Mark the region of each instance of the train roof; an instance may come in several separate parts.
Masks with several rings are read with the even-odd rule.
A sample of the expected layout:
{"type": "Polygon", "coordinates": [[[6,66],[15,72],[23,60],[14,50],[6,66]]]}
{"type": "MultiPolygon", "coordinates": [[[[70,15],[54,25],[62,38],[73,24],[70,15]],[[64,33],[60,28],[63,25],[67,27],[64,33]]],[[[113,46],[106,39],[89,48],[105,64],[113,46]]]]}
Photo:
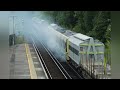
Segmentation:
{"type": "Polygon", "coordinates": [[[56,24],[52,23],[54,24],[51,24],[52,28],[53,28],[57,31],[61,33],[65,33],[65,29],[61,27],[56,24]]]}
{"type": "Polygon", "coordinates": [[[77,33],[70,30],[66,30],[65,33],[62,33],[66,36],[68,36],[68,37],[76,34],[77,33]]]}
{"type": "Polygon", "coordinates": [[[88,36],[87,36],[80,33],[77,33],[73,31],[69,30],[67,30],[61,27],[56,24],[51,24],[51,25],[55,30],[68,37],[70,39],[68,40],[75,44],[79,46],[80,43],[82,43],[88,39],[93,38],[88,36]]]}
{"type": "Polygon", "coordinates": [[[70,41],[74,44],[78,46],[79,46],[80,43],[82,43],[87,40],[91,38],[93,38],[88,36],[87,36],[80,33],[76,33],[78,34],[75,34],[69,37],[69,41],[70,41]]]}
{"type": "Polygon", "coordinates": [[[91,37],[84,35],[80,33],[76,34],[75,33],[74,37],[81,40],[85,40],[91,38],[91,37]]]}
{"type": "Polygon", "coordinates": [[[77,33],[70,30],[66,30],[68,29],[62,28],[61,26],[57,26],[59,25],[53,23],[53,24],[50,25],[57,31],[63,34],[68,37],[76,34],[77,33]]]}

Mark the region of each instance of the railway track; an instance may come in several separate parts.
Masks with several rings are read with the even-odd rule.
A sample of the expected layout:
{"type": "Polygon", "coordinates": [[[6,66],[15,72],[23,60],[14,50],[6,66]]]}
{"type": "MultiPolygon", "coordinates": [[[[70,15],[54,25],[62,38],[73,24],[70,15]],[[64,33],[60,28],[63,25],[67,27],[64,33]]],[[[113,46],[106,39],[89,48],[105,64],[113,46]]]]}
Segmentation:
{"type": "Polygon", "coordinates": [[[84,77],[83,77],[70,65],[66,62],[60,62],[61,64],[66,70],[72,78],[73,79],[84,79],[84,77]]]}
{"type": "Polygon", "coordinates": [[[62,70],[60,66],[54,59],[43,45],[42,43],[36,40],[33,40],[36,38],[32,39],[38,53],[38,54],[40,57],[44,66],[49,78],[52,79],[69,79],[70,77],[70,76],[66,74],[64,70],[62,70]]]}
{"type": "MultiPolygon", "coordinates": [[[[71,78],[69,79],[84,79],[84,78],[81,74],[80,76],[80,72],[79,74],[76,69],[72,66],[66,62],[63,62],[59,57],[59,59],[55,57],[55,56],[49,48],[47,48],[50,53],[51,53],[52,57],[54,57],[56,61],[60,64],[63,69],[64,67],[64,69],[67,73],[67,75],[68,73],[71,78]]],[[[44,44],[44,46],[45,46],[45,45],[44,44]]],[[[46,45],[46,47],[47,47],[47,46],[46,45]]]]}
{"type": "Polygon", "coordinates": [[[54,56],[50,50],[51,49],[49,49],[44,45],[42,41],[36,40],[35,39],[34,44],[38,45],[36,44],[39,42],[38,46],[36,46],[37,48],[37,52],[38,52],[40,57],[42,57],[42,61],[44,65],[45,66],[48,73],[48,76],[51,76],[48,78],[55,79],[59,79],[57,78],[63,79],[82,79],[84,78],[80,76],[77,72],[78,71],[76,71],[66,62],[59,62],[59,60],[54,56]],[[54,71],[52,67],[55,67],[54,66],[58,66],[56,67],[58,68],[56,73],[55,69],[54,71]],[[58,73],[59,70],[62,74],[62,75],[58,73]],[[51,66],[51,62],[54,63],[55,65],[52,64],[52,66],[51,66]],[[53,59],[51,60],[47,59],[49,58],[53,59]],[[61,75],[61,77],[58,76],[61,75]],[[64,78],[63,77],[64,75],[64,78]]]}
{"type": "Polygon", "coordinates": [[[36,49],[37,54],[40,59],[39,60],[40,64],[41,62],[44,68],[44,73],[45,71],[47,75],[45,75],[49,78],[47,79],[52,79],[52,77],[44,61],[41,55],[41,54],[35,44],[34,42],[33,44],[35,51],[36,49]]]}
{"type": "Polygon", "coordinates": [[[49,79],[84,79],[80,76],[82,75],[80,75],[66,62],[60,62],[60,60],[58,60],[48,47],[44,44],[40,38],[37,37],[39,36],[37,32],[36,34],[33,29],[33,31],[30,35],[26,36],[29,37],[30,41],[33,45],[35,49],[38,54],[38,56],[39,56],[45,70],[49,79]]]}

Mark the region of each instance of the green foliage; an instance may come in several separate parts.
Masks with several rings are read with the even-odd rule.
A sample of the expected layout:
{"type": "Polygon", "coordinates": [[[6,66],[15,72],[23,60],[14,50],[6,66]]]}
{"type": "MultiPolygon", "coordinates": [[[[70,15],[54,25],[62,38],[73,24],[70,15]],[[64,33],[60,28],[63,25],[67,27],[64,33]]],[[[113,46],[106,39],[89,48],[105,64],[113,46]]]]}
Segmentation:
{"type": "Polygon", "coordinates": [[[101,41],[106,45],[108,45],[105,43],[111,42],[110,39],[111,35],[110,37],[111,29],[110,28],[111,23],[110,12],[108,11],[45,11],[43,12],[45,16],[47,16],[46,20],[51,20],[52,22],[57,23],[57,24],[62,26],[63,27],[79,33],[85,34],[86,35],[91,36],[95,38],[100,40],[101,41]]]}
{"type": "Polygon", "coordinates": [[[16,43],[17,44],[21,44],[25,42],[24,37],[23,35],[18,35],[20,36],[16,36],[15,44],[16,43]]]}

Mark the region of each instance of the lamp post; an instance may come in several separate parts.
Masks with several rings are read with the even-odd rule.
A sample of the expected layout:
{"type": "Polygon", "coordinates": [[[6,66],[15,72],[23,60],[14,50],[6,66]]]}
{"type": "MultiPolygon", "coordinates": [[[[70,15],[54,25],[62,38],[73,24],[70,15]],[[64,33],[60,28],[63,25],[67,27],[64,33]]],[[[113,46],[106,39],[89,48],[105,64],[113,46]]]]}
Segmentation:
{"type": "Polygon", "coordinates": [[[24,34],[25,32],[24,33],[24,23],[24,19],[22,19],[22,30],[23,33],[22,34],[23,38],[23,42],[24,40],[24,34]]]}
{"type": "Polygon", "coordinates": [[[14,47],[15,43],[15,17],[17,16],[9,16],[12,17],[13,21],[13,37],[12,41],[13,47],[13,56],[15,59],[15,45],[14,47]]]}
{"type": "Polygon", "coordinates": [[[13,42],[12,42],[14,46],[15,44],[15,18],[18,16],[9,16],[12,17],[13,21],[13,42]]]}

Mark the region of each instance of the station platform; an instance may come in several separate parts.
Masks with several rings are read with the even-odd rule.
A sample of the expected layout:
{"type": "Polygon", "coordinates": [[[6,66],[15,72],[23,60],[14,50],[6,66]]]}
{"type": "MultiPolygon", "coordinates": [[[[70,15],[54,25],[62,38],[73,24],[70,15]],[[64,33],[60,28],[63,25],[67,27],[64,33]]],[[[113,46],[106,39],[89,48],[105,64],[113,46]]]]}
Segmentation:
{"type": "Polygon", "coordinates": [[[40,63],[40,59],[37,54],[35,49],[34,49],[33,45],[27,44],[19,44],[15,46],[13,47],[15,48],[11,47],[11,50],[10,48],[12,55],[11,53],[10,62],[10,79],[46,79],[48,78],[43,66],[42,67],[42,63],[40,63]]]}

